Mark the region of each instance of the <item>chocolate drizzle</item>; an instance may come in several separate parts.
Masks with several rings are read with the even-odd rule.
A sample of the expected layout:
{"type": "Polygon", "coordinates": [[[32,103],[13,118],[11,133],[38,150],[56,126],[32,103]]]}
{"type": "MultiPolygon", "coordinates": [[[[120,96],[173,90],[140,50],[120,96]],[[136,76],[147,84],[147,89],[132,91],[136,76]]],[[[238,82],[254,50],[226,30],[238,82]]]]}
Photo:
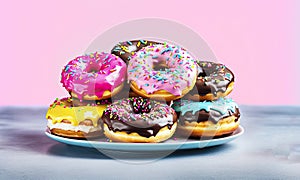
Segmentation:
{"type": "Polygon", "coordinates": [[[111,51],[111,53],[117,55],[115,56],[119,56],[122,60],[128,64],[132,57],[135,53],[136,52],[140,50],[144,47],[149,46],[156,44],[161,44],[161,43],[153,41],[141,40],[134,40],[130,41],[120,42],[116,45],[115,45],[111,51]]]}
{"type": "Polygon", "coordinates": [[[232,72],[225,65],[217,63],[206,61],[197,61],[198,65],[200,66],[202,70],[198,75],[198,76],[194,90],[197,90],[198,94],[201,96],[211,93],[215,96],[217,96],[217,92],[222,92],[224,93],[228,87],[230,83],[234,82],[234,76],[232,72]]]}
{"type": "Polygon", "coordinates": [[[205,110],[201,110],[197,111],[194,115],[191,111],[189,111],[182,115],[181,112],[176,112],[178,117],[179,117],[179,121],[181,125],[184,125],[184,121],[197,122],[199,123],[200,122],[210,121],[216,124],[222,119],[232,116],[234,116],[236,117],[235,122],[237,122],[240,116],[239,108],[236,108],[234,112],[233,112],[229,110],[228,111],[226,114],[222,115],[216,111],[214,111],[206,112],[205,110]]]}
{"type": "Polygon", "coordinates": [[[151,101],[153,106],[148,113],[144,112],[141,112],[137,114],[133,112],[133,107],[131,104],[133,98],[127,98],[129,99],[124,99],[116,101],[112,104],[107,107],[102,118],[104,124],[108,126],[109,130],[116,132],[120,131],[125,132],[128,134],[135,132],[141,136],[146,137],[156,136],[160,129],[167,126],[170,130],[175,122],[177,122],[177,117],[175,111],[169,106],[156,101],[151,101]]]}
{"type": "Polygon", "coordinates": [[[216,124],[217,123],[221,120],[227,117],[234,116],[236,117],[235,122],[237,122],[240,117],[240,112],[238,107],[237,104],[230,99],[220,99],[216,101],[195,102],[193,101],[181,100],[175,101],[173,105],[172,106],[175,110],[177,114],[179,121],[182,125],[184,125],[184,121],[197,122],[201,122],[210,121],[216,124]]]}

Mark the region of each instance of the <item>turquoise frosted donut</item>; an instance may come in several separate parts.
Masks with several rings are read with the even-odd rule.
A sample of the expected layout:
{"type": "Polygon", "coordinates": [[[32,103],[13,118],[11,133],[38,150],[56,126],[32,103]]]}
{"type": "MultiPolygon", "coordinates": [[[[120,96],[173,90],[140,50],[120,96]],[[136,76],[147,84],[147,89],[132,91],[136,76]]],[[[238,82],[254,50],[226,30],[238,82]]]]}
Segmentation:
{"type": "Polygon", "coordinates": [[[221,98],[215,101],[207,101],[199,102],[187,100],[178,100],[173,103],[172,108],[176,111],[179,120],[178,131],[184,134],[189,134],[194,137],[209,136],[220,136],[226,134],[230,134],[238,128],[239,124],[240,112],[238,106],[232,99],[227,99],[221,98]]]}

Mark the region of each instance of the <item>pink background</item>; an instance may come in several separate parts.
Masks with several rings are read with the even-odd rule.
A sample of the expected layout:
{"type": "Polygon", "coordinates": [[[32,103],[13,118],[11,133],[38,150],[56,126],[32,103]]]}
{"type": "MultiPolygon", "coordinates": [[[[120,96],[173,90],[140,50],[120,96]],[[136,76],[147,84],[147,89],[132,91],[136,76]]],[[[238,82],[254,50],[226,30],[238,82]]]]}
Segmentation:
{"type": "Polygon", "coordinates": [[[61,69],[70,59],[82,54],[93,40],[104,31],[115,25],[129,20],[147,17],[155,17],[173,20],[186,25],[195,31],[206,40],[219,59],[233,70],[236,75],[236,86],[231,96],[239,103],[243,104],[274,105],[282,104],[287,105],[299,104],[299,75],[299,57],[296,50],[297,44],[296,40],[297,24],[297,1],[276,0],[252,1],[233,0],[225,1],[198,1],[194,3],[190,1],[164,1],[160,0],[142,1],[138,0],[130,1],[115,0],[111,1],[29,1],[8,1],[0,3],[0,11],[1,27],[0,32],[1,60],[0,73],[1,81],[1,96],[0,105],[48,105],[57,97],[67,96],[66,92],[59,82],[61,69]]]}

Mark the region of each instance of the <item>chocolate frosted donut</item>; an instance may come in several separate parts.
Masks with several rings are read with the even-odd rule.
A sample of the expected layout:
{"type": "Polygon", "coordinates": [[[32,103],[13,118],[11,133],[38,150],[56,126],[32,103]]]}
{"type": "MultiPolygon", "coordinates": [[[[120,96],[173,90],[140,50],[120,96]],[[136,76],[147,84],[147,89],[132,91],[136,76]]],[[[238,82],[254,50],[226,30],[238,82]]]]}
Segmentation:
{"type": "Polygon", "coordinates": [[[165,140],[171,137],[174,133],[176,129],[177,125],[177,116],[174,110],[170,106],[163,104],[159,102],[146,99],[140,98],[131,98],[123,99],[116,101],[112,104],[107,107],[102,118],[103,124],[104,133],[106,137],[114,141],[129,142],[160,142],[165,140]]]}
{"type": "Polygon", "coordinates": [[[206,61],[197,61],[198,65],[201,67],[202,71],[199,72],[197,80],[194,88],[185,98],[190,99],[196,101],[211,100],[215,100],[221,97],[225,97],[226,96],[233,90],[234,80],[234,75],[231,70],[226,67],[225,65],[217,63],[206,61]]]}
{"type": "Polygon", "coordinates": [[[127,63],[132,57],[135,53],[136,52],[140,50],[144,47],[149,46],[156,44],[160,44],[162,43],[152,41],[144,40],[132,40],[130,41],[120,42],[116,45],[115,45],[111,51],[111,53],[115,55],[120,57],[122,59],[127,63]]]}
{"type": "Polygon", "coordinates": [[[216,101],[210,101],[198,102],[186,100],[179,100],[174,102],[172,106],[178,115],[178,119],[179,123],[178,128],[179,133],[186,135],[189,135],[193,137],[210,136],[219,136],[232,133],[234,131],[238,128],[240,115],[239,109],[236,103],[231,99],[227,99],[221,98],[216,101]]]}

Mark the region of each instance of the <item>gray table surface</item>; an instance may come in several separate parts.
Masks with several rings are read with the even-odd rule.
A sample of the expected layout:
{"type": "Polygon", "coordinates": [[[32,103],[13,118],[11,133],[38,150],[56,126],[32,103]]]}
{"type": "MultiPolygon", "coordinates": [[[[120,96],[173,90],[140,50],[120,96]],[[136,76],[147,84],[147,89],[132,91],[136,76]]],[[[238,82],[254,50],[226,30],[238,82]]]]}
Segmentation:
{"type": "Polygon", "coordinates": [[[300,107],[282,107],[276,106],[272,107],[258,106],[241,106],[242,115],[241,124],[245,129],[245,133],[237,139],[227,144],[215,147],[200,149],[176,151],[167,156],[159,158],[151,157],[146,154],[141,154],[113,152],[120,155],[117,159],[109,157],[95,149],[72,146],[59,143],[50,139],[44,135],[46,124],[45,116],[46,108],[0,107],[0,179],[122,179],[242,179],[300,179],[300,107]]]}

